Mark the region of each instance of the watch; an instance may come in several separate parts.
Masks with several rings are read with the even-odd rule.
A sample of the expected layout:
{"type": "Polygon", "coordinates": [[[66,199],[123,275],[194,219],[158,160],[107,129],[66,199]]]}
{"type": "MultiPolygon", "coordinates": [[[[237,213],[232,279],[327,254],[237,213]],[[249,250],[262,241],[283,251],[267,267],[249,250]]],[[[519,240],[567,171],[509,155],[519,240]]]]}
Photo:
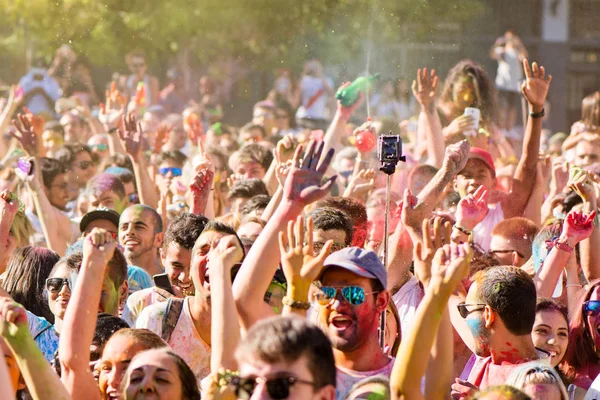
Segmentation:
{"type": "Polygon", "coordinates": [[[296,301],[285,295],[282,299],[282,304],[290,307],[295,309],[308,310],[310,307],[310,302],[306,302],[296,301]]]}
{"type": "Polygon", "coordinates": [[[537,112],[530,112],[529,115],[532,118],[541,118],[545,116],[545,109],[540,110],[542,111],[535,113],[537,112]]]}

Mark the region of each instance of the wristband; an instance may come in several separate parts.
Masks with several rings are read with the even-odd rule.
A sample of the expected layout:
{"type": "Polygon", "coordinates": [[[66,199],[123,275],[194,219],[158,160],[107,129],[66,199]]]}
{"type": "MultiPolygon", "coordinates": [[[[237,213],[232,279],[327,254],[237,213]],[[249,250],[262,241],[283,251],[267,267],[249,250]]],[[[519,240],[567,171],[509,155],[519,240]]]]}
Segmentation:
{"type": "Polygon", "coordinates": [[[472,231],[457,224],[454,224],[453,227],[462,233],[468,236],[470,236],[472,235],[472,231]]]}
{"type": "Polygon", "coordinates": [[[566,288],[573,287],[577,287],[581,288],[584,287],[580,284],[566,284],[566,286],[565,284],[566,288]]]}
{"type": "Polygon", "coordinates": [[[112,128],[108,130],[108,133],[111,134],[117,133],[118,129],[119,128],[114,127],[116,128],[112,128]]]}
{"type": "Polygon", "coordinates": [[[541,118],[545,116],[545,109],[542,109],[542,111],[535,113],[537,112],[530,112],[529,115],[532,118],[541,118]]]}
{"type": "Polygon", "coordinates": [[[558,242],[559,238],[558,238],[553,241],[553,245],[556,249],[564,251],[568,253],[572,253],[574,249],[574,248],[570,246],[565,242],[558,242]]]}
{"type": "Polygon", "coordinates": [[[282,299],[282,304],[286,306],[288,306],[295,309],[308,310],[310,307],[310,302],[306,302],[296,301],[285,295],[282,299]]]}

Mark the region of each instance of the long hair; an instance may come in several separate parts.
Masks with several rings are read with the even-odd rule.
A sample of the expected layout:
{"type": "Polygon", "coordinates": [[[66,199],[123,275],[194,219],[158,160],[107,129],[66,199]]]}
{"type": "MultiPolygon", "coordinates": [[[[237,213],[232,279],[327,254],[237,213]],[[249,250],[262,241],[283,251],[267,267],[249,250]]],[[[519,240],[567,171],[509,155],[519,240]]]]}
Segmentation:
{"type": "Polygon", "coordinates": [[[49,308],[47,300],[44,295],[45,282],[53,268],[59,259],[59,256],[54,252],[45,248],[37,247],[27,246],[16,250],[9,260],[6,275],[2,286],[11,296],[15,301],[21,304],[28,310],[34,314],[44,318],[53,324],[54,322],[54,317],[49,308]]]}
{"type": "Polygon", "coordinates": [[[571,319],[569,327],[570,328],[569,341],[565,357],[561,367],[567,378],[573,380],[576,375],[578,370],[590,364],[597,364],[600,360],[596,353],[595,343],[590,333],[586,317],[583,311],[583,303],[589,300],[593,291],[600,286],[600,280],[595,280],[590,282],[586,290],[577,301],[571,319]]]}
{"type": "Polygon", "coordinates": [[[483,125],[487,126],[498,121],[496,100],[497,94],[495,87],[487,74],[481,65],[471,60],[466,59],[459,62],[449,71],[441,96],[441,101],[446,104],[454,102],[452,97],[454,85],[462,78],[470,78],[475,88],[475,100],[473,106],[480,109],[483,125]]]}
{"type": "Polygon", "coordinates": [[[597,131],[600,127],[600,91],[597,91],[585,97],[582,101],[582,116],[581,121],[584,125],[587,130],[593,131],[597,131]]]}

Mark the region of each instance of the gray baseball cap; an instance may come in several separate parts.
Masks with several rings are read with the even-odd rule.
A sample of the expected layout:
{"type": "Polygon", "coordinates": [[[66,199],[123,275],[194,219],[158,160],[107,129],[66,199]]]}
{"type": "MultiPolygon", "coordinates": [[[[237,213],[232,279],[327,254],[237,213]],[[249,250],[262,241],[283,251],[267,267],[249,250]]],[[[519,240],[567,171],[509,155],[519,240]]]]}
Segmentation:
{"type": "Polygon", "coordinates": [[[387,270],[375,252],[357,247],[348,247],[333,253],[326,258],[324,262],[324,271],[329,267],[339,267],[347,270],[359,276],[379,280],[385,290],[387,287],[387,270]]]}

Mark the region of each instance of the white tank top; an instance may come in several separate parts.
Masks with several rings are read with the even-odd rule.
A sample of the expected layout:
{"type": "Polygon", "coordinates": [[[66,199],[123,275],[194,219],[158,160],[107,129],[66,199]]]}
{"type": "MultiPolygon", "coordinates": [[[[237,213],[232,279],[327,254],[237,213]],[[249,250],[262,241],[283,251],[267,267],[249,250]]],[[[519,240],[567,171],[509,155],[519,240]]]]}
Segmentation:
{"type": "Polygon", "coordinates": [[[481,247],[485,252],[489,251],[491,242],[491,234],[494,227],[500,222],[504,220],[504,216],[502,208],[500,204],[492,206],[488,206],[489,211],[485,218],[473,229],[473,241],[481,247]]]}

